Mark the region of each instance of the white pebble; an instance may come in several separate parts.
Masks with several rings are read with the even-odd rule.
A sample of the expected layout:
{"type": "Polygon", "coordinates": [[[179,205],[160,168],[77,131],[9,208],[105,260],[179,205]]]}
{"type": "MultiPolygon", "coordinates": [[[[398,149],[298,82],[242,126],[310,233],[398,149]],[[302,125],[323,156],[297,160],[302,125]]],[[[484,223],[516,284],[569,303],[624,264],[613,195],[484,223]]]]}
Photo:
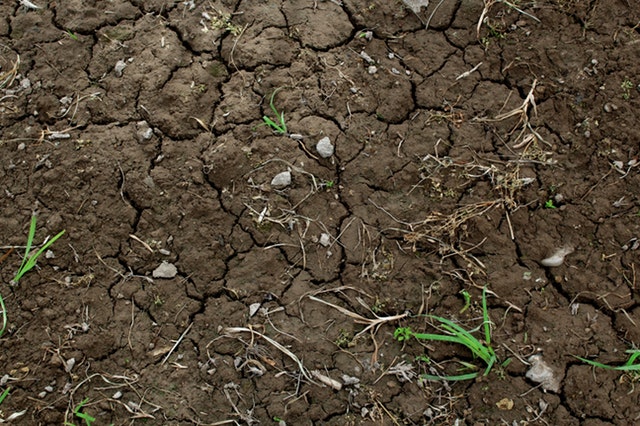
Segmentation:
{"type": "Polygon", "coordinates": [[[373,75],[373,74],[377,73],[377,67],[373,65],[370,65],[367,70],[369,74],[373,75]]]}
{"type": "Polygon", "coordinates": [[[280,173],[275,176],[274,177],[271,182],[271,186],[281,188],[285,187],[291,184],[292,180],[290,171],[286,171],[280,173]]]}
{"type": "Polygon", "coordinates": [[[319,155],[324,158],[330,158],[334,153],[334,147],[331,142],[329,137],[324,137],[318,141],[316,145],[316,149],[319,155]]]}
{"type": "Polygon", "coordinates": [[[75,365],[76,363],[76,362],[75,358],[71,358],[66,361],[65,370],[68,373],[70,373],[75,365]]]}
{"type": "Polygon", "coordinates": [[[261,303],[254,303],[249,306],[249,317],[252,317],[257,313],[261,306],[261,303]]]}
{"type": "Polygon", "coordinates": [[[574,247],[567,246],[557,250],[553,255],[544,259],[540,262],[543,266],[550,267],[556,267],[561,265],[564,261],[565,256],[574,252],[574,247]]]}
{"type": "Polygon", "coordinates": [[[123,60],[119,60],[114,67],[114,71],[117,77],[122,77],[124,69],[126,68],[127,64],[123,60]]]}
{"type": "Polygon", "coordinates": [[[533,355],[528,360],[531,364],[530,368],[526,373],[526,377],[530,380],[536,383],[540,383],[543,389],[549,391],[558,392],[560,388],[560,379],[555,374],[552,368],[543,360],[541,355],[533,355]]]}
{"type": "Polygon", "coordinates": [[[331,244],[330,235],[326,233],[322,233],[320,237],[319,242],[322,246],[327,247],[331,244]]]}
{"type": "Polygon", "coordinates": [[[177,267],[171,263],[164,261],[152,272],[153,278],[164,278],[169,279],[174,278],[177,274],[177,267]]]}
{"type": "Polygon", "coordinates": [[[365,51],[361,51],[363,52],[360,52],[360,57],[366,61],[370,64],[375,63],[375,62],[365,51]]]}

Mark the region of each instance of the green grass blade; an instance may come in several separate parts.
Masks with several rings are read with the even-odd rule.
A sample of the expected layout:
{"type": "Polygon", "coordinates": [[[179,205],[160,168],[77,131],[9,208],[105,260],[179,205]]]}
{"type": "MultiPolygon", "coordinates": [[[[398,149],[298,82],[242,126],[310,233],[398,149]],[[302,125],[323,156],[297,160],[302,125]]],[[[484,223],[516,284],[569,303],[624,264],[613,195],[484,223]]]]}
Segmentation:
{"type": "Polygon", "coordinates": [[[432,381],[460,381],[471,380],[479,377],[479,373],[475,372],[476,373],[469,373],[460,375],[448,376],[441,376],[426,374],[421,375],[421,378],[432,381]]]}
{"type": "Polygon", "coordinates": [[[614,370],[617,368],[615,367],[604,364],[591,360],[576,356],[573,356],[583,362],[593,366],[596,367],[610,370],[614,370]]]}
{"type": "Polygon", "coordinates": [[[493,354],[491,350],[485,345],[463,328],[450,320],[440,317],[434,316],[434,318],[441,322],[444,329],[455,336],[460,344],[462,344],[471,350],[475,357],[479,357],[487,363],[489,363],[493,354]]]}
{"type": "Polygon", "coordinates": [[[10,393],[10,389],[9,387],[3,391],[1,395],[0,393],[0,404],[2,404],[2,403],[9,394],[10,393]]]}
{"type": "Polygon", "coordinates": [[[461,344],[465,344],[456,336],[444,335],[439,334],[419,333],[412,333],[412,336],[419,340],[432,341],[443,341],[461,344]]]}
{"type": "Polygon", "coordinates": [[[632,350],[627,350],[626,353],[630,353],[631,355],[629,359],[629,360],[624,364],[628,366],[634,364],[635,360],[640,356],[640,350],[636,349],[630,349],[632,350]]]}
{"type": "MultiPolygon", "coordinates": [[[[18,271],[22,271],[25,265],[28,260],[31,249],[32,243],[35,236],[36,226],[37,219],[35,214],[32,214],[31,219],[30,227],[27,240],[25,252],[21,265],[18,271]]],[[[17,279],[14,278],[14,281],[17,282],[17,279]]]]}
{"type": "Polygon", "coordinates": [[[79,418],[84,420],[87,426],[91,426],[92,424],[96,419],[88,414],[80,412],[80,411],[85,404],[89,401],[89,398],[85,398],[83,401],[78,404],[74,411],[75,416],[79,418]]]}
{"type": "Polygon", "coordinates": [[[487,305],[486,290],[486,286],[483,288],[482,297],[483,322],[485,334],[485,341],[487,346],[491,346],[491,324],[490,319],[488,313],[487,305]]]}
{"type": "MultiPolygon", "coordinates": [[[[23,261],[23,264],[14,278],[13,282],[17,283],[22,277],[26,273],[32,269],[35,265],[40,255],[46,250],[58,239],[65,233],[65,229],[56,235],[50,240],[46,243],[34,254],[26,259],[26,262],[23,261]]],[[[27,245],[30,246],[30,244],[27,245]]]]}

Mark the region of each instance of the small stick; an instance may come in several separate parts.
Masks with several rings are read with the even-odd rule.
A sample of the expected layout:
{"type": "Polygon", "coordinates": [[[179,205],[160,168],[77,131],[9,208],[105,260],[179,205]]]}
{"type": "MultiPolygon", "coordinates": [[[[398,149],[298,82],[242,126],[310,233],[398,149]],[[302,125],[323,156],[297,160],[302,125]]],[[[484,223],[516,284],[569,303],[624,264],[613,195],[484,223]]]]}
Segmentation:
{"type": "Polygon", "coordinates": [[[13,252],[14,248],[12,247],[10,247],[8,251],[1,257],[0,258],[0,263],[7,259],[12,252],[13,252]]]}
{"type": "Polygon", "coordinates": [[[171,355],[181,342],[186,335],[190,330],[193,324],[194,323],[191,323],[180,336],[171,349],[167,354],[161,363],[161,365],[165,363],[171,355]]]}
{"type": "Polygon", "coordinates": [[[148,250],[152,253],[154,253],[153,249],[145,242],[136,236],[132,234],[130,234],[129,237],[139,242],[140,243],[148,250]]]}

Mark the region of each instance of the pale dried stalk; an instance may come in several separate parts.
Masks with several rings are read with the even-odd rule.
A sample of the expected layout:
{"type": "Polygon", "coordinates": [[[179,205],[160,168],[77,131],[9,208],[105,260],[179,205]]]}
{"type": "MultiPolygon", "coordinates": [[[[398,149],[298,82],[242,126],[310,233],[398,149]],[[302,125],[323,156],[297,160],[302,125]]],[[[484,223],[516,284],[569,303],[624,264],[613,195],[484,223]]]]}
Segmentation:
{"type": "MultiPolygon", "coordinates": [[[[367,326],[353,337],[356,338],[369,331],[374,335],[382,324],[395,321],[408,317],[409,313],[408,312],[398,315],[383,317],[379,317],[373,313],[376,319],[369,319],[347,309],[323,300],[311,295],[309,299],[325,304],[354,319],[354,322],[360,324],[366,324],[367,326]]],[[[361,304],[366,307],[362,301],[358,299],[361,304]]]]}
{"type": "Polygon", "coordinates": [[[282,345],[276,341],[261,333],[251,328],[243,327],[228,327],[224,329],[224,334],[244,333],[243,332],[249,333],[253,336],[255,335],[262,338],[291,359],[297,365],[300,372],[302,376],[310,382],[314,384],[318,385],[318,383],[314,381],[312,376],[310,372],[305,368],[301,360],[292,352],[282,345]]]}

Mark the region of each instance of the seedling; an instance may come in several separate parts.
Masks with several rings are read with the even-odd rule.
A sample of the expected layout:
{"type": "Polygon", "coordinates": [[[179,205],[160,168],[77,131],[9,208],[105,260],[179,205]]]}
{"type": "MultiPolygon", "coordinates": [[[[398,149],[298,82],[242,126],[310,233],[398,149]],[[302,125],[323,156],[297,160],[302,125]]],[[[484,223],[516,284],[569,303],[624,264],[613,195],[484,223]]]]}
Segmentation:
{"type": "Polygon", "coordinates": [[[25,255],[16,275],[10,283],[12,285],[17,285],[22,276],[31,270],[36,264],[37,260],[42,253],[46,250],[59,238],[66,232],[63,230],[49,240],[44,242],[41,248],[34,254],[30,254],[35,235],[37,219],[35,213],[31,218],[31,222],[26,246],[25,255]]]}
{"type": "Polygon", "coordinates": [[[635,362],[638,357],[640,357],[640,349],[631,349],[624,352],[630,354],[628,360],[623,364],[618,366],[614,366],[600,363],[595,361],[576,356],[574,357],[592,366],[604,369],[611,370],[626,372],[632,372],[635,374],[640,374],[640,364],[635,362]]]}
{"type": "MultiPolygon", "coordinates": [[[[75,416],[83,420],[86,426],[92,426],[92,423],[97,419],[92,416],[86,413],[80,411],[85,404],[89,401],[89,398],[86,398],[76,406],[73,412],[74,416],[75,416]]],[[[73,423],[65,422],[63,426],[75,426],[73,423]]]]}
{"type": "MultiPolygon", "coordinates": [[[[21,265],[15,277],[10,281],[10,285],[17,285],[22,276],[34,267],[39,256],[55,242],[60,237],[64,234],[65,230],[62,231],[55,236],[50,240],[45,242],[42,246],[36,253],[29,255],[35,235],[36,225],[36,217],[34,213],[31,219],[31,223],[24,257],[21,265]]],[[[2,336],[5,332],[8,320],[6,307],[2,297],[0,294],[0,307],[2,310],[2,327],[0,330],[0,336],[2,336]]]]}
{"type": "Polygon", "coordinates": [[[631,95],[631,90],[634,86],[633,82],[627,78],[621,83],[621,89],[623,90],[623,94],[622,96],[624,100],[629,100],[631,95]]]}
{"type": "Polygon", "coordinates": [[[80,40],[78,38],[71,30],[67,29],[66,32],[67,35],[72,39],[76,41],[80,40]]]}
{"type": "Polygon", "coordinates": [[[270,100],[270,107],[273,112],[276,116],[278,122],[276,122],[269,117],[265,115],[263,116],[263,120],[265,124],[269,127],[275,132],[279,134],[287,134],[287,128],[284,117],[284,111],[279,112],[274,105],[274,98],[276,94],[280,89],[276,89],[272,94],[270,100]]]}
{"type": "Polygon", "coordinates": [[[551,199],[549,199],[545,202],[544,207],[544,208],[549,209],[556,209],[557,207],[555,205],[553,200],[551,199]]]}
{"type": "MultiPolygon", "coordinates": [[[[484,362],[486,366],[482,375],[485,376],[489,373],[496,362],[497,358],[491,344],[491,323],[488,314],[486,299],[486,288],[483,289],[482,300],[483,322],[482,327],[484,331],[484,342],[480,340],[471,334],[474,330],[467,330],[450,320],[445,318],[433,315],[429,315],[428,317],[438,322],[441,328],[446,334],[414,333],[409,327],[399,327],[394,333],[394,338],[401,342],[407,340],[413,337],[420,340],[433,341],[442,341],[456,343],[466,347],[472,352],[474,358],[479,358],[484,362]]],[[[481,372],[477,371],[475,372],[456,375],[441,376],[426,374],[422,376],[423,379],[430,380],[439,380],[458,381],[474,379],[480,376],[481,372]]],[[[467,362],[459,361],[462,366],[466,369],[476,369],[476,366],[467,362]]]]}
{"type": "Polygon", "coordinates": [[[212,17],[210,22],[213,28],[216,29],[230,32],[234,36],[238,36],[242,31],[242,27],[236,25],[231,22],[232,15],[228,13],[224,13],[221,11],[217,11],[217,16],[212,17]]]}
{"type": "Polygon", "coordinates": [[[460,294],[464,297],[465,303],[465,304],[461,310],[458,312],[461,314],[463,313],[470,307],[471,303],[471,297],[469,293],[464,289],[460,291],[460,294]]]}

